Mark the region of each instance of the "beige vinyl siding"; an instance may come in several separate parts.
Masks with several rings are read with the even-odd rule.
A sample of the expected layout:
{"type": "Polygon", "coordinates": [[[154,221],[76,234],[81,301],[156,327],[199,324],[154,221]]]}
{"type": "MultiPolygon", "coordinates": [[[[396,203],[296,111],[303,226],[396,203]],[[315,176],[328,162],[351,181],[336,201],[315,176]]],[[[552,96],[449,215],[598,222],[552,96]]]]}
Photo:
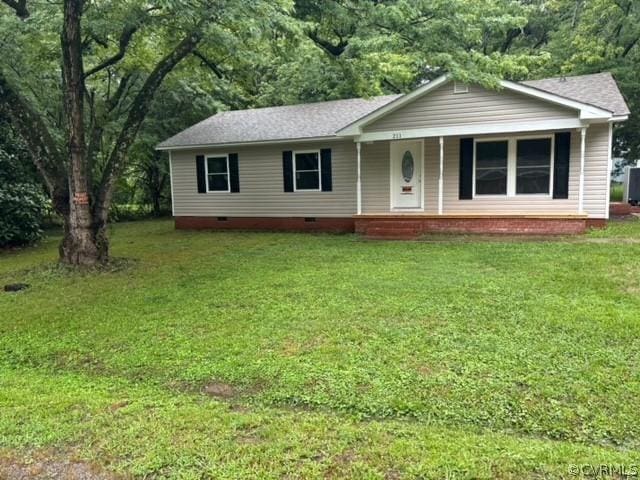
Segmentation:
{"type": "MultiPolygon", "coordinates": [[[[608,218],[609,167],[609,150],[611,147],[609,144],[609,124],[598,124],[590,126],[587,130],[586,141],[585,166],[584,197],[584,208],[591,218],[608,218]]],[[[580,152],[579,137],[578,133],[572,141],[572,151],[580,152]]]]}
{"type": "Polygon", "coordinates": [[[470,85],[468,93],[453,94],[453,82],[445,84],[365,127],[363,132],[373,132],[462,125],[495,124],[520,121],[572,119],[577,118],[577,111],[507,90],[494,91],[475,85],[470,85]]]}
{"type": "Polygon", "coordinates": [[[348,217],[356,212],[356,195],[355,191],[356,175],[356,153],[355,144],[351,141],[328,141],[323,143],[302,143],[208,149],[204,150],[174,151],[172,157],[174,216],[227,216],[256,217],[265,216],[276,217],[299,216],[332,217],[348,217]],[[318,150],[324,148],[332,148],[332,164],[333,192],[284,192],[282,164],[282,151],[287,150],[297,151],[306,150],[318,150]],[[202,194],[197,192],[196,155],[208,155],[217,153],[238,153],[240,193],[219,192],[202,194]]]}
{"type": "MultiPolygon", "coordinates": [[[[174,216],[296,216],[345,217],[355,214],[356,150],[352,141],[323,143],[259,146],[225,149],[172,152],[172,165],[174,201],[174,216]],[[315,149],[332,148],[333,192],[283,192],[282,151],[315,149]],[[239,153],[240,193],[197,194],[195,156],[199,154],[239,153]]],[[[522,214],[577,213],[580,158],[580,131],[572,131],[569,188],[569,198],[560,200],[545,196],[530,195],[509,197],[477,197],[471,200],[458,200],[459,168],[459,137],[444,137],[444,165],[443,214],[522,214]]],[[[593,218],[607,218],[607,201],[609,124],[596,124],[587,128],[585,164],[585,188],[584,203],[585,211],[593,218]]],[[[389,141],[362,144],[362,199],[363,213],[386,213],[390,211],[390,190],[389,141]]],[[[437,215],[439,158],[439,138],[426,138],[424,142],[424,183],[425,213],[437,215]]],[[[543,136],[550,132],[538,132],[543,136]]],[[[536,134],[527,132],[527,136],[536,134]]]]}
{"type": "Polygon", "coordinates": [[[390,146],[389,142],[362,143],[361,152],[361,175],[362,197],[362,207],[363,213],[389,212],[390,206],[390,146]]]}
{"type": "MultiPolygon", "coordinates": [[[[578,210],[578,202],[580,159],[580,131],[573,130],[571,134],[569,189],[569,199],[555,199],[546,195],[478,196],[470,200],[458,200],[459,180],[459,145],[460,137],[444,137],[443,214],[462,214],[466,213],[479,214],[576,214],[578,210]]],[[[608,124],[596,124],[587,128],[585,164],[584,207],[586,213],[592,218],[607,218],[607,200],[609,129],[608,124]]],[[[390,208],[389,177],[389,142],[379,142],[363,147],[362,163],[363,179],[363,213],[388,213],[390,208]]],[[[424,140],[425,164],[425,179],[424,184],[425,214],[438,214],[439,138],[428,138],[424,140]]],[[[525,136],[548,135],[554,132],[526,132],[525,136]]],[[[518,138],[518,133],[503,136],[518,138]]],[[[479,139],[488,136],[475,136],[479,139]]]]}

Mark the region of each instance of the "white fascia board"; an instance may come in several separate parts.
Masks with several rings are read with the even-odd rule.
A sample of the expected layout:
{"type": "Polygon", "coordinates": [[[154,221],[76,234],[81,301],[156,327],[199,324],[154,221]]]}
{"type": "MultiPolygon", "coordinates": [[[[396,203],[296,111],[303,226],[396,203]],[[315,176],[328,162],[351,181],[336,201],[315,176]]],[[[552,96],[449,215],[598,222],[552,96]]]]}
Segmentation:
{"type": "Polygon", "coordinates": [[[406,104],[436,88],[448,82],[451,78],[449,74],[445,74],[416,89],[409,93],[398,98],[363,117],[357,120],[351,124],[337,131],[335,135],[342,136],[351,136],[360,134],[363,127],[401,107],[406,104]]]}
{"type": "Polygon", "coordinates": [[[564,97],[529,86],[509,81],[501,81],[500,83],[504,88],[553,103],[580,111],[580,118],[584,120],[597,119],[608,119],[612,117],[612,112],[601,108],[573,100],[568,99],[564,97]]]}
{"type": "Polygon", "coordinates": [[[362,142],[419,138],[447,136],[461,136],[508,133],[535,131],[564,130],[584,127],[588,124],[575,117],[575,119],[547,120],[490,124],[466,125],[390,131],[363,133],[353,140],[362,142]]]}
{"type": "Polygon", "coordinates": [[[227,148],[244,147],[279,144],[301,143],[314,142],[343,141],[346,139],[335,136],[330,136],[328,137],[314,137],[290,139],[282,139],[262,141],[228,143],[208,144],[200,144],[176,146],[156,146],[154,150],[163,151],[195,150],[202,149],[227,148]]]}

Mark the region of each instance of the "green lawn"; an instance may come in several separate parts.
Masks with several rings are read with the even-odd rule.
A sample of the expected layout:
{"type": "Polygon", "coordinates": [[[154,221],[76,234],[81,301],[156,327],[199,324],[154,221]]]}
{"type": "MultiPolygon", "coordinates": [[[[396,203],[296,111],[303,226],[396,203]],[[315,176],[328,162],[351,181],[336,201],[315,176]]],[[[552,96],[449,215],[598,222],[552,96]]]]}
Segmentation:
{"type": "Polygon", "coordinates": [[[17,294],[0,293],[0,467],[44,458],[80,460],[103,470],[148,478],[563,478],[572,464],[640,465],[640,221],[635,220],[578,238],[543,240],[440,238],[419,242],[366,242],[354,236],[264,233],[175,231],[169,221],[120,224],[112,229],[113,254],[130,260],[109,272],[74,275],[54,266],[58,238],[52,236],[36,249],[0,254],[0,284],[25,280],[32,288],[17,294]]]}
{"type": "Polygon", "coordinates": [[[610,200],[613,202],[621,202],[623,199],[624,192],[624,188],[622,184],[620,183],[614,183],[611,185],[610,196],[610,200]]]}

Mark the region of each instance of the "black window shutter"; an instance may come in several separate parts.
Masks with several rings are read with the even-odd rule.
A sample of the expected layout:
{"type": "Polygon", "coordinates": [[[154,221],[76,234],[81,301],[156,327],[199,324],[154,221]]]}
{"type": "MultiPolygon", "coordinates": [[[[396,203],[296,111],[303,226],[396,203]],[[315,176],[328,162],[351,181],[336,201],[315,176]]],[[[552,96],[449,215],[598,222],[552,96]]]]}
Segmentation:
{"type": "Polygon", "coordinates": [[[571,132],[559,132],[555,134],[554,163],[553,199],[567,199],[569,191],[570,150],[571,144],[571,132]]]}
{"type": "Polygon", "coordinates": [[[197,155],[196,158],[197,183],[197,189],[198,193],[206,193],[207,191],[206,183],[205,164],[205,159],[204,155],[197,155]]]}
{"type": "Polygon", "coordinates": [[[230,191],[234,193],[240,192],[239,178],[238,155],[237,153],[229,153],[229,170],[230,191]]]}
{"type": "Polygon", "coordinates": [[[283,151],[282,158],[283,156],[283,168],[284,192],[294,192],[293,181],[293,164],[292,151],[283,151]]]}
{"type": "Polygon", "coordinates": [[[320,149],[321,165],[321,179],[322,191],[332,191],[332,166],[331,149],[320,149]]]}
{"type": "Polygon", "coordinates": [[[464,200],[473,198],[473,149],[474,143],[473,138],[462,138],[460,141],[460,154],[459,189],[459,199],[464,200]]]}

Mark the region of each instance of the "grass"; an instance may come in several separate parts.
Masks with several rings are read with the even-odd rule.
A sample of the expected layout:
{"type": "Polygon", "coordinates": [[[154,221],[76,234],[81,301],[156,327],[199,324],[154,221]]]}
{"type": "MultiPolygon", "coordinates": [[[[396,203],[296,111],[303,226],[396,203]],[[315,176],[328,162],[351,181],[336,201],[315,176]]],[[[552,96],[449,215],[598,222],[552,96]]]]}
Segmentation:
{"type": "Polygon", "coordinates": [[[93,464],[120,474],[156,478],[564,478],[571,464],[637,465],[640,461],[640,241],[640,222],[635,219],[580,238],[525,241],[440,237],[430,242],[367,242],[352,236],[263,233],[174,231],[169,221],[118,224],[112,231],[113,254],[131,260],[108,272],[75,274],[53,266],[58,238],[52,236],[36,249],[0,254],[0,284],[24,280],[32,287],[23,293],[0,294],[0,459],[64,456],[93,464]]]}
{"type": "Polygon", "coordinates": [[[610,200],[613,202],[622,202],[623,198],[624,190],[622,183],[612,183],[610,191],[610,200]]]}

